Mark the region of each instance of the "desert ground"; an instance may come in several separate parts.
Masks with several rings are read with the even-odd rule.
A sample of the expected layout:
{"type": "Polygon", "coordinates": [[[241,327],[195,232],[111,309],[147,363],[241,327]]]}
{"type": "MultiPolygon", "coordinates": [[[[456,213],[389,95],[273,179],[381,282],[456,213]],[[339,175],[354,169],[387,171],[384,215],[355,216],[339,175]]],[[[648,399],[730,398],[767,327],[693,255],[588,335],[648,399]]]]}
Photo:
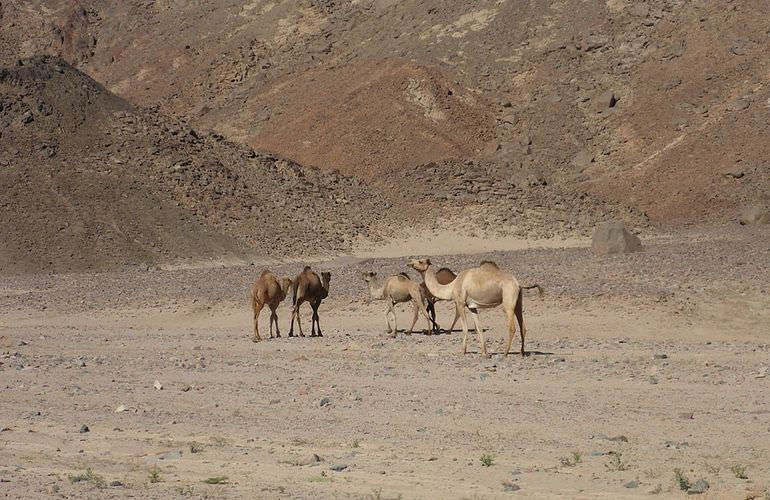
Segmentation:
{"type": "MultiPolygon", "coordinates": [[[[480,356],[478,338],[471,332],[469,354],[461,355],[461,331],[430,336],[419,331],[392,339],[385,334],[385,302],[370,300],[360,276],[363,271],[395,272],[406,270],[406,256],[345,257],[311,263],[314,269],[332,271],[331,294],[320,309],[323,338],[287,338],[290,298],[278,309],[283,338],[252,342],[248,287],[265,265],[132,269],[119,272],[5,276],[0,279],[0,385],[0,496],[16,498],[472,498],[682,498],[681,482],[708,482],[703,498],[767,498],[770,494],[770,301],[768,297],[770,237],[767,226],[698,226],[646,238],[641,253],[595,257],[584,240],[555,243],[522,242],[518,249],[473,253],[452,253],[451,245],[425,246],[435,264],[460,269],[491,258],[525,282],[544,285],[546,295],[525,294],[526,356],[502,356],[504,317],[499,309],[481,313],[491,357],[480,356]]],[[[279,275],[293,276],[302,269],[301,261],[268,265],[279,275]]],[[[447,329],[453,312],[445,301],[437,306],[439,324],[447,329]]],[[[411,308],[399,307],[399,330],[409,325],[411,308]]],[[[304,306],[302,315],[307,334],[311,308],[304,306]]],[[[266,338],[268,314],[263,311],[260,324],[266,338]]]]}

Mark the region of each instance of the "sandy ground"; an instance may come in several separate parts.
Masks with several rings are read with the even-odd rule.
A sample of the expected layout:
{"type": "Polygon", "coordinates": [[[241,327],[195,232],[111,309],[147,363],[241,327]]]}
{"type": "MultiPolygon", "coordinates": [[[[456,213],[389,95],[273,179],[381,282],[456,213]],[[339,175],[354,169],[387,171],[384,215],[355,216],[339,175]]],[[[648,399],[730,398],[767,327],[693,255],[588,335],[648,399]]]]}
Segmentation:
{"type": "MultiPolygon", "coordinates": [[[[404,258],[330,262],[333,295],[320,308],[324,338],[285,338],[252,343],[245,290],[260,268],[250,267],[0,278],[0,497],[148,498],[191,497],[228,498],[581,498],[684,497],[674,476],[677,468],[692,484],[702,477],[711,486],[701,498],[764,498],[770,495],[770,303],[767,292],[770,234],[764,228],[695,231],[649,242],[641,254],[596,258],[585,248],[533,248],[489,254],[527,283],[537,280],[546,287],[546,297],[525,297],[528,356],[501,356],[503,316],[499,310],[482,314],[492,357],[482,358],[475,334],[470,340],[471,354],[461,355],[461,333],[386,337],[384,303],[368,300],[358,273],[367,269],[403,270],[404,258]],[[205,479],[227,476],[223,484],[205,484],[205,479]]],[[[453,255],[438,260],[459,269],[478,260],[480,255],[453,255]]],[[[446,303],[438,306],[440,323],[447,328],[452,312],[446,303]]],[[[402,306],[398,325],[406,327],[412,312],[402,306]]],[[[286,303],[279,310],[284,336],[289,316],[286,303]]],[[[285,275],[299,271],[297,263],[276,268],[285,275]]]]}

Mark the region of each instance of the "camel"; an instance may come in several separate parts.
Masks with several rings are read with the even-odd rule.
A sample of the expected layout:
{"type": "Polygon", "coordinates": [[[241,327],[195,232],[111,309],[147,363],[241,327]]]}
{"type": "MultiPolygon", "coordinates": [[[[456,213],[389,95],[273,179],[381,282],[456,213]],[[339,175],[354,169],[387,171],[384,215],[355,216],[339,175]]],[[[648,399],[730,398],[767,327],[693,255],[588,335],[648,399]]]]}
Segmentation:
{"type": "Polygon", "coordinates": [[[406,335],[411,335],[418,318],[418,311],[422,313],[429,323],[427,334],[431,335],[431,328],[435,333],[439,329],[434,320],[428,314],[425,308],[425,296],[420,285],[410,279],[408,275],[402,273],[384,278],[378,278],[376,272],[363,272],[363,279],[367,282],[372,299],[383,299],[388,300],[388,309],[386,313],[386,319],[389,332],[394,339],[397,335],[396,316],[394,306],[399,303],[412,302],[414,306],[413,321],[406,335]],[[393,320],[391,329],[391,315],[393,320]]]}
{"type": "Polygon", "coordinates": [[[456,279],[448,285],[443,285],[437,279],[436,274],[431,268],[431,259],[410,259],[408,265],[422,274],[429,292],[440,300],[454,300],[463,328],[463,354],[467,353],[468,328],[466,314],[466,307],[470,310],[480,342],[482,354],[487,355],[486,345],[478,315],[478,309],[495,307],[502,304],[507,319],[508,333],[505,353],[507,357],[515,332],[515,320],[518,320],[521,336],[521,355],[524,356],[525,330],[522,311],[522,289],[537,288],[541,297],[544,290],[539,285],[521,286],[512,274],[502,271],[494,262],[484,261],[476,268],[467,269],[459,273],[456,279]]]}
{"type": "Polygon", "coordinates": [[[331,273],[327,272],[321,272],[321,279],[316,273],[312,271],[310,266],[305,266],[302,272],[297,276],[293,282],[293,287],[292,302],[294,307],[292,313],[292,319],[289,333],[289,337],[293,337],[294,321],[296,315],[299,331],[299,336],[303,337],[305,336],[302,330],[299,310],[302,303],[306,301],[309,302],[313,310],[311,325],[311,337],[316,337],[316,324],[318,327],[317,336],[322,337],[319,319],[318,310],[322,300],[328,296],[331,273]]]}
{"type": "Polygon", "coordinates": [[[269,323],[270,327],[270,338],[273,338],[273,323],[275,323],[276,333],[276,337],[280,337],[276,310],[279,305],[285,298],[292,283],[289,278],[283,278],[279,281],[275,275],[266,269],[261,274],[259,278],[251,285],[250,289],[253,313],[254,331],[253,342],[259,342],[261,339],[258,328],[258,319],[262,309],[267,304],[271,311],[269,323]]]}
{"type": "MultiPolygon", "coordinates": [[[[435,323],[436,314],[435,309],[435,304],[439,299],[432,295],[428,289],[426,283],[423,281],[420,286],[427,302],[426,308],[432,319],[433,323],[435,323]]],[[[456,277],[456,273],[445,267],[441,267],[436,273],[437,280],[443,285],[447,285],[453,281],[456,277]]],[[[448,331],[452,332],[456,323],[459,318],[459,314],[456,310],[452,325],[448,331]]]]}

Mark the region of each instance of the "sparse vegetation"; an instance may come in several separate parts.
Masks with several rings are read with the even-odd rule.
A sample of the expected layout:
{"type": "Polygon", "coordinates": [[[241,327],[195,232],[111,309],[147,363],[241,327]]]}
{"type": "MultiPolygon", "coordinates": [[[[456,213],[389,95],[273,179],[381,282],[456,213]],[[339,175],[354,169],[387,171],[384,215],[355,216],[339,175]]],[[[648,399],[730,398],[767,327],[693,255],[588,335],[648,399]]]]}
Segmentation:
{"type": "Polygon", "coordinates": [[[691,486],[689,479],[685,476],[681,469],[677,468],[674,471],[675,479],[681,491],[687,491],[691,486]]]}
{"type": "Polygon", "coordinates": [[[227,440],[224,438],[220,436],[215,436],[210,438],[213,445],[219,447],[223,447],[227,445],[227,440]]]}
{"type": "Polygon", "coordinates": [[[200,453],[204,450],[204,446],[200,443],[196,442],[192,442],[191,444],[190,442],[190,452],[194,454],[199,453],[200,453]]]}
{"type": "Polygon", "coordinates": [[[481,455],[480,460],[483,466],[488,467],[489,467],[494,464],[494,457],[490,454],[485,453],[481,455]]]}
{"type": "Polygon", "coordinates": [[[748,479],[748,476],[746,474],[746,470],[745,466],[739,463],[735,464],[730,467],[731,472],[735,475],[736,478],[741,479],[748,479]]]}
{"type": "Polygon", "coordinates": [[[573,451],[570,457],[560,457],[560,463],[565,466],[572,467],[582,462],[582,453],[575,451],[573,451]]]}
{"type": "Polygon", "coordinates": [[[359,440],[357,439],[356,439],[351,443],[351,447],[354,448],[359,448],[360,444],[359,440]]]}
{"type": "Polygon", "coordinates": [[[93,472],[91,468],[87,468],[85,472],[72,476],[71,474],[69,477],[70,482],[75,483],[84,482],[88,482],[94,484],[98,488],[102,488],[106,486],[106,484],[102,476],[97,474],[93,472]]]}
{"type": "Polygon", "coordinates": [[[224,484],[228,482],[228,477],[223,475],[219,476],[216,476],[210,477],[204,480],[203,482],[207,484],[224,484]]]}
{"type": "Polygon", "coordinates": [[[160,470],[157,466],[153,466],[150,470],[148,474],[148,479],[150,483],[157,483],[161,481],[160,474],[160,470]]]}
{"type": "Polygon", "coordinates": [[[605,466],[611,471],[626,471],[629,467],[627,463],[623,461],[621,453],[612,453],[611,457],[609,461],[605,466]]]}

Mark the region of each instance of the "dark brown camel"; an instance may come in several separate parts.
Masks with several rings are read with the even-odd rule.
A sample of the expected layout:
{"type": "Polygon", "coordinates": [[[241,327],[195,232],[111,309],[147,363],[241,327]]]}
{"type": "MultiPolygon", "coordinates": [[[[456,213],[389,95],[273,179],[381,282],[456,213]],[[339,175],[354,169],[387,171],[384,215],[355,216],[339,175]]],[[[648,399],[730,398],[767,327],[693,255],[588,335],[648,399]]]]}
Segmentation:
{"type": "Polygon", "coordinates": [[[289,333],[289,337],[293,337],[294,320],[296,315],[299,331],[299,336],[303,337],[305,336],[302,330],[299,310],[302,303],[306,301],[309,302],[313,310],[311,325],[311,337],[316,337],[316,324],[318,327],[317,336],[322,337],[319,319],[318,310],[322,300],[328,296],[331,273],[327,272],[321,272],[321,279],[316,273],[311,270],[310,266],[306,266],[302,272],[296,277],[293,283],[293,287],[292,302],[294,306],[292,313],[292,319],[289,333]]]}

